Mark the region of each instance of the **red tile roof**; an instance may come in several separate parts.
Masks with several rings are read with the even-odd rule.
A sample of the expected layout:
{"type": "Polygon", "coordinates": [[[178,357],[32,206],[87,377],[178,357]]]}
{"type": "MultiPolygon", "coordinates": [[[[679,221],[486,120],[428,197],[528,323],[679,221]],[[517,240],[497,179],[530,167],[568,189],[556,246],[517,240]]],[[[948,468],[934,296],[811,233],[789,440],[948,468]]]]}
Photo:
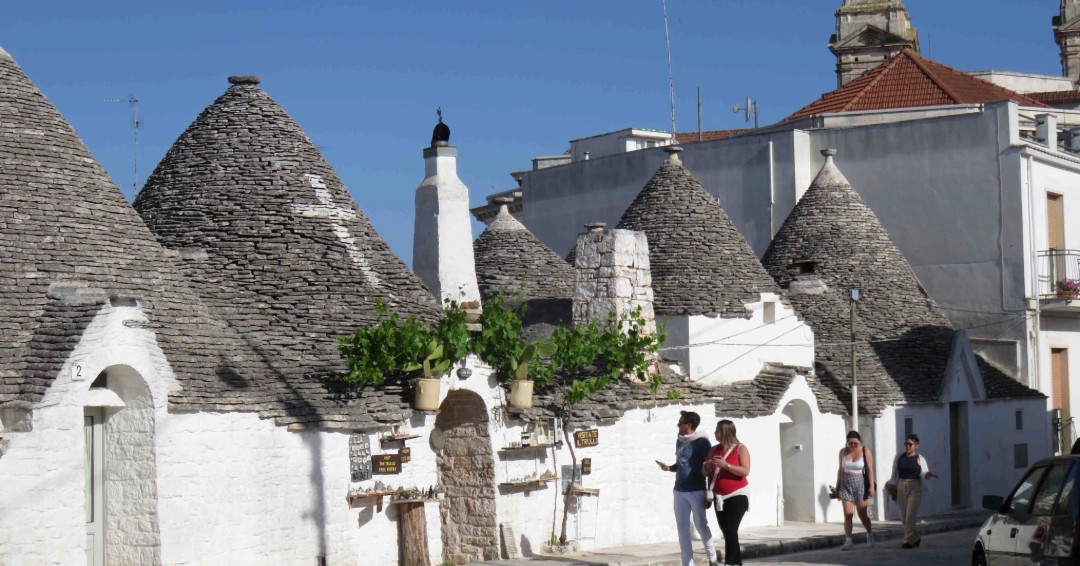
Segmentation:
{"type": "Polygon", "coordinates": [[[1012,100],[1026,106],[1047,107],[1037,99],[993,84],[981,79],[920,56],[909,50],[905,50],[890,60],[871,70],[852,82],[824,95],[818,100],[789,116],[787,121],[815,114],[957,104],[975,104],[1003,100],[1012,100]]]}
{"type": "MultiPolygon", "coordinates": [[[[704,142],[727,139],[752,130],[748,128],[743,129],[721,130],[701,131],[702,136],[700,141],[704,142]]],[[[684,132],[676,134],[676,143],[685,145],[688,144],[698,143],[698,132],[684,132]]]]}
{"type": "Polygon", "coordinates": [[[1074,102],[1080,102],[1080,90],[1068,90],[1064,91],[1055,91],[1047,92],[1029,93],[1028,96],[1041,102],[1047,104],[1074,102]]]}

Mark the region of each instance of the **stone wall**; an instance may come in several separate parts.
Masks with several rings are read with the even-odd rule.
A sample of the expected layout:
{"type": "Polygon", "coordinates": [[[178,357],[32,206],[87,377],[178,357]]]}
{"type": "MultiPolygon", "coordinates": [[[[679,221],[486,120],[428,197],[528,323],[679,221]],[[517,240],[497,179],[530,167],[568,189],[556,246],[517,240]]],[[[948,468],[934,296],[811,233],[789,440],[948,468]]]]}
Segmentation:
{"type": "Polygon", "coordinates": [[[652,333],[656,331],[647,238],[644,233],[630,230],[604,230],[602,225],[591,225],[590,229],[579,236],[575,252],[576,275],[573,308],[573,317],[576,324],[596,319],[603,321],[611,314],[618,316],[635,312],[639,309],[645,321],[645,332],[652,333]]]}

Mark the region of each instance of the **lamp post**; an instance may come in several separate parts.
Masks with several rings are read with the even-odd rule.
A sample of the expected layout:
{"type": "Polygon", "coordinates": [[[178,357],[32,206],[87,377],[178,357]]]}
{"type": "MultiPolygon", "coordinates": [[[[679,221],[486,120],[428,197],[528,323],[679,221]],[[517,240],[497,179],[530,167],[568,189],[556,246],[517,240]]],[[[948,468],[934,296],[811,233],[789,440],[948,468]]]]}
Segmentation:
{"type": "Polygon", "coordinates": [[[856,311],[856,303],[861,297],[861,293],[859,289],[850,289],[850,329],[851,367],[852,424],[852,429],[857,433],[859,429],[858,412],[858,394],[857,379],[856,346],[855,319],[856,311]]]}

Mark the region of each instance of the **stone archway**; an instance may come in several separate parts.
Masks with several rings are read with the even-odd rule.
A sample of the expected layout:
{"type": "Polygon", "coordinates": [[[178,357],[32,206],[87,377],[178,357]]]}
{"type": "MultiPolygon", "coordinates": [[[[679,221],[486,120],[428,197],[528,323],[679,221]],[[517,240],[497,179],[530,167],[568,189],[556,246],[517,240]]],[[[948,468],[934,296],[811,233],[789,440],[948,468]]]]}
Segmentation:
{"type": "Polygon", "coordinates": [[[782,489],[785,521],[814,522],[815,518],[814,499],[814,447],[812,411],[806,402],[797,399],[789,402],[782,411],[783,418],[780,425],[780,439],[782,470],[782,489]]]}
{"type": "Polygon", "coordinates": [[[436,456],[439,482],[445,491],[445,499],[440,508],[444,560],[453,564],[499,559],[495,499],[495,472],[486,406],[480,396],[470,391],[458,390],[449,393],[440,408],[435,425],[445,435],[445,444],[436,456]]]}
{"type": "Polygon", "coordinates": [[[147,384],[137,371],[127,365],[114,365],[101,372],[87,393],[86,426],[97,426],[94,433],[87,433],[87,443],[94,437],[101,443],[98,463],[100,474],[95,480],[88,479],[88,488],[101,489],[105,504],[99,508],[103,521],[104,555],[109,557],[108,562],[135,564],[160,564],[160,535],[157,512],[157,480],[155,434],[155,404],[147,384]]]}

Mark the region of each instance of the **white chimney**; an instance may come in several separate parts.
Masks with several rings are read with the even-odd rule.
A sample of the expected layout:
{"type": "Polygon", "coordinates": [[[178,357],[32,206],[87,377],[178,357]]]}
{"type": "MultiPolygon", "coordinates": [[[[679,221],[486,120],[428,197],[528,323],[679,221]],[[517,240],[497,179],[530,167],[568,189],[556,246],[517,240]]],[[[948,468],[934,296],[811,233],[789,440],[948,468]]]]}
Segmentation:
{"type": "Polygon", "coordinates": [[[1058,151],[1058,146],[1057,117],[1053,114],[1040,114],[1036,116],[1036,139],[1044,143],[1050,151],[1058,151]]]}
{"type": "Polygon", "coordinates": [[[441,116],[433,134],[431,147],[424,149],[425,178],[417,189],[415,199],[415,221],[413,255],[413,269],[437,298],[454,300],[459,303],[475,301],[479,304],[480,298],[476,277],[472,241],[468,189],[457,176],[457,149],[448,145],[450,129],[442,122],[441,116]]]}

